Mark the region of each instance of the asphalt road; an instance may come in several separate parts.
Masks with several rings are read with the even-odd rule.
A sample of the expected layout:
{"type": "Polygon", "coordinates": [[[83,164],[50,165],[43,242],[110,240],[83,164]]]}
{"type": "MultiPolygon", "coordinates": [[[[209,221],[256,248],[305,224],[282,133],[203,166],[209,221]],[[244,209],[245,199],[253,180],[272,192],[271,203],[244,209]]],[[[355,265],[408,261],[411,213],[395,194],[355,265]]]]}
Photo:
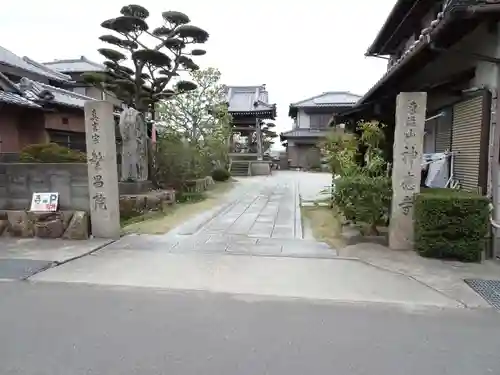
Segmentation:
{"type": "Polygon", "coordinates": [[[492,310],[436,309],[416,310],[380,304],[344,304],[294,299],[281,299],[213,294],[197,292],[171,292],[148,289],[113,288],[68,284],[13,282],[0,282],[0,374],[5,375],[15,374],[32,375],[134,374],[209,375],[302,375],[307,374],[432,375],[436,374],[477,375],[500,373],[500,314],[492,310]]]}

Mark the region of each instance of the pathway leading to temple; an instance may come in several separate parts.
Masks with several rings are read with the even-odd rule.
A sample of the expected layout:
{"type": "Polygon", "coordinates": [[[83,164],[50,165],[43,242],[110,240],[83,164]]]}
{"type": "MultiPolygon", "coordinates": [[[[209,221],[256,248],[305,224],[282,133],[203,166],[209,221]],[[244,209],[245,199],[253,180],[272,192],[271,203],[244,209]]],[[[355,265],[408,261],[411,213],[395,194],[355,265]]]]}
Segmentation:
{"type": "Polygon", "coordinates": [[[300,217],[300,197],[309,201],[314,200],[330,181],[329,174],[282,171],[267,177],[242,178],[219,207],[199,215],[164,235],[129,235],[93,254],[35,275],[30,280],[36,282],[86,283],[100,285],[156,288],[185,291],[194,290],[250,296],[285,297],[342,301],[385,302],[415,305],[457,307],[457,302],[403,275],[389,272],[355,260],[337,258],[335,249],[304,236],[304,230],[300,217]]]}

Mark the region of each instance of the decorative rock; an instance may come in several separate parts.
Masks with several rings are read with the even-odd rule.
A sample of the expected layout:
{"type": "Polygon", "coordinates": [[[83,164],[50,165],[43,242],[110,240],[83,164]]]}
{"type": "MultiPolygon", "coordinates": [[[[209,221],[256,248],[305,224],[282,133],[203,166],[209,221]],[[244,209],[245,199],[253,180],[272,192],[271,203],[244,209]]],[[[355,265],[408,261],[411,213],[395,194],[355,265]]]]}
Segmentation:
{"type": "Polygon", "coordinates": [[[28,214],[24,211],[8,211],[7,213],[9,225],[8,231],[12,236],[25,238],[32,237],[34,233],[33,222],[29,219],[28,214]]]}
{"type": "Polygon", "coordinates": [[[44,221],[39,221],[35,223],[34,227],[35,229],[34,233],[36,237],[45,238],[59,238],[63,235],[64,231],[63,223],[61,219],[61,215],[58,217],[44,221]]]}
{"type": "Polygon", "coordinates": [[[79,240],[83,240],[88,239],[89,235],[89,225],[88,214],[83,211],[75,211],[69,223],[67,228],[61,237],[67,239],[79,240]]]}
{"type": "Polygon", "coordinates": [[[126,218],[133,216],[135,212],[135,201],[131,200],[129,196],[120,196],[119,203],[120,212],[120,216],[126,218]]]}
{"type": "Polygon", "coordinates": [[[162,208],[162,201],[161,196],[155,195],[148,195],[146,198],[146,206],[148,210],[157,211],[161,210],[162,208]]]}
{"type": "Polygon", "coordinates": [[[27,212],[27,214],[30,220],[34,223],[53,220],[59,216],[60,216],[60,212],[35,212],[29,211],[31,212],[27,212]]]}
{"type": "Polygon", "coordinates": [[[147,211],[147,196],[145,195],[138,195],[131,198],[135,201],[135,208],[137,212],[141,214],[147,211]]]}
{"type": "Polygon", "coordinates": [[[9,226],[9,221],[7,220],[2,219],[1,221],[0,219],[0,236],[4,234],[8,228],[9,226]]]}
{"type": "Polygon", "coordinates": [[[60,211],[61,216],[61,220],[63,224],[64,229],[65,231],[68,226],[74,213],[74,211],[60,211]]]}
{"type": "Polygon", "coordinates": [[[165,200],[172,203],[173,205],[176,201],[176,197],[175,190],[166,190],[168,191],[164,191],[165,195],[165,200]]]}

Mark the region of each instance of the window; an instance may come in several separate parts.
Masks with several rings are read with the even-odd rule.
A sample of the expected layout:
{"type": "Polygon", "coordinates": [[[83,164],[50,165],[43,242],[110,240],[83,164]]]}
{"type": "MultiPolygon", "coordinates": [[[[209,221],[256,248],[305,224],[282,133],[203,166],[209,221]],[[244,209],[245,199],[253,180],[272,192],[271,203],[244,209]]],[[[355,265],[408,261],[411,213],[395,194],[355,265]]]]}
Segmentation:
{"type": "Polygon", "coordinates": [[[87,95],[86,90],[87,92],[86,87],[75,87],[73,88],[73,92],[75,92],[75,93],[83,95],[87,95]]]}
{"type": "Polygon", "coordinates": [[[69,119],[66,117],[62,117],[62,124],[65,125],[69,125],[69,119]]]}
{"type": "Polygon", "coordinates": [[[313,129],[324,129],[328,128],[328,125],[332,116],[332,114],[311,114],[310,117],[310,128],[313,129]]]}
{"type": "Polygon", "coordinates": [[[52,142],[70,149],[86,152],[86,144],[85,133],[71,132],[51,130],[48,130],[48,134],[50,138],[50,142],[52,142]]]}

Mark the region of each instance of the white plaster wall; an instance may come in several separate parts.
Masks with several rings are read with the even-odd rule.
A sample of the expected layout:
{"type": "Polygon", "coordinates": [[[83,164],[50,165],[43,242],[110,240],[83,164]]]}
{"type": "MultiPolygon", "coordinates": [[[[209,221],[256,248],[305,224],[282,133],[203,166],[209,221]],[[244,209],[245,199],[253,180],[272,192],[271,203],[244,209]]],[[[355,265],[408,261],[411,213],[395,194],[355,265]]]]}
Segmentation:
{"type": "Polygon", "coordinates": [[[300,128],[310,128],[310,120],[309,115],[305,113],[302,109],[299,109],[297,119],[298,119],[297,123],[297,127],[300,128]]]}

